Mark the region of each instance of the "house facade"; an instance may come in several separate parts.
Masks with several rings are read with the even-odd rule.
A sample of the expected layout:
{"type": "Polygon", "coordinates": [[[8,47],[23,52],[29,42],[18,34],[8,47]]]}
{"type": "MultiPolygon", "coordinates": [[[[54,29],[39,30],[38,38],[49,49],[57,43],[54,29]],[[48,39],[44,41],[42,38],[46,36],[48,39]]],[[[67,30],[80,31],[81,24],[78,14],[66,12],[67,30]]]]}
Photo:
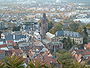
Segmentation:
{"type": "Polygon", "coordinates": [[[65,38],[66,38],[70,37],[71,41],[73,41],[77,44],[83,44],[83,37],[77,32],[68,31],[60,30],[62,31],[57,31],[56,33],[56,37],[52,39],[55,41],[61,41],[65,38]]]}

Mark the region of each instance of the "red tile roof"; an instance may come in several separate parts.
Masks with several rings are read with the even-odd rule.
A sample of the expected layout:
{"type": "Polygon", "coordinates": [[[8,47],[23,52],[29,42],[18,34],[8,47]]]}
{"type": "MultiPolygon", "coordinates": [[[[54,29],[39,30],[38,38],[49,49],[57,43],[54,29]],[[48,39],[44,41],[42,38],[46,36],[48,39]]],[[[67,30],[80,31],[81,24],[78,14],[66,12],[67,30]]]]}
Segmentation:
{"type": "Polygon", "coordinates": [[[0,54],[5,53],[5,51],[4,50],[0,50],[0,54]]]}
{"type": "Polygon", "coordinates": [[[86,50],[83,49],[78,49],[80,50],[76,50],[76,52],[81,52],[82,50],[82,52],[86,50]]]}
{"type": "Polygon", "coordinates": [[[90,43],[89,43],[85,45],[87,49],[88,47],[90,50],[90,43]]]}
{"type": "Polygon", "coordinates": [[[11,49],[7,51],[6,51],[8,56],[10,56],[14,54],[15,55],[19,56],[23,51],[20,49],[11,49]]]}
{"type": "Polygon", "coordinates": [[[2,44],[1,46],[0,44],[0,48],[7,47],[7,44],[2,44]]]}
{"type": "Polygon", "coordinates": [[[19,54],[23,52],[21,49],[11,49],[13,50],[8,50],[13,53],[19,54]]]}
{"type": "Polygon", "coordinates": [[[58,62],[56,61],[57,60],[51,57],[45,56],[47,57],[44,57],[45,60],[43,61],[49,64],[53,62],[54,63],[58,62]]]}
{"type": "Polygon", "coordinates": [[[85,52],[81,55],[90,55],[90,52],[85,52]]]}
{"type": "Polygon", "coordinates": [[[14,43],[14,41],[10,40],[8,40],[7,43],[14,43]]]}
{"type": "Polygon", "coordinates": [[[43,63],[49,64],[52,63],[57,63],[57,60],[54,58],[50,56],[46,55],[42,58],[44,59],[40,58],[43,56],[40,55],[34,58],[36,59],[33,60],[39,61],[43,63]]]}
{"type": "Polygon", "coordinates": [[[13,40],[8,40],[7,43],[11,43],[15,46],[16,46],[16,42],[12,41],[13,40]]]}

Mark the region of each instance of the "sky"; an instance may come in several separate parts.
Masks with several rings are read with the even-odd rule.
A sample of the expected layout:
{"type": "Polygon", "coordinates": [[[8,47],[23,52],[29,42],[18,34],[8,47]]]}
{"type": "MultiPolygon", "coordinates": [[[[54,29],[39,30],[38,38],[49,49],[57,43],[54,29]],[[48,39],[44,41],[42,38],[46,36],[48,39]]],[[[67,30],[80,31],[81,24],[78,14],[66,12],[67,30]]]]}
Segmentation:
{"type": "MultiPolygon", "coordinates": [[[[74,2],[90,2],[90,0],[62,0],[62,1],[74,2]]],[[[26,1],[28,0],[0,0],[0,2],[14,2],[21,1],[19,2],[26,1]]],[[[61,0],[53,0],[54,1],[59,2],[57,1],[61,1],[61,0]]],[[[44,1],[47,1],[49,0],[43,0],[43,1],[44,1]]],[[[38,1],[42,1],[42,0],[37,0],[38,1]]],[[[33,0],[29,0],[27,1],[31,1],[33,0]]],[[[48,1],[51,1],[53,1],[51,0],[48,1]]]]}

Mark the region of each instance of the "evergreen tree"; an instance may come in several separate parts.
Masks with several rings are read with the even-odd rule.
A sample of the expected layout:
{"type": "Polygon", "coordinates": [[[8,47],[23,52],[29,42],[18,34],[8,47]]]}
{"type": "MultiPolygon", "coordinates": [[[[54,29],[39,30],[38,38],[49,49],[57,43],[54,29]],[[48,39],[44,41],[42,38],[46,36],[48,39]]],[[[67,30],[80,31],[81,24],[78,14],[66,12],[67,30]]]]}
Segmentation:
{"type": "Polygon", "coordinates": [[[84,27],[83,32],[83,44],[87,44],[88,42],[88,34],[87,29],[88,28],[84,27]]]}
{"type": "Polygon", "coordinates": [[[5,65],[6,68],[24,68],[23,63],[24,65],[24,61],[25,59],[23,57],[19,56],[9,56],[11,57],[6,57],[4,61],[5,65]]]}
{"type": "Polygon", "coordinates": [[[5,65],[3,61],[0,61],[0,68],[5,68],[5,65]]]}
{"type": "Polygon", "coordinates": [[[64,38],[62,41],[64,45],[64,49],[68,50],[73,46],[73,42],[71,40],[69,36],[68,38],[64,38]]]}
{"type": "Polygon", "coordinates": [[[0,38],[1,40],[1,36],[2,32],[0,30],[0,38]]]}
{"type": "Polygon", "coordinates": [[[49,22],[48,25],[48,31],[53,27],[53,23],[51,22],[49,22]]]}

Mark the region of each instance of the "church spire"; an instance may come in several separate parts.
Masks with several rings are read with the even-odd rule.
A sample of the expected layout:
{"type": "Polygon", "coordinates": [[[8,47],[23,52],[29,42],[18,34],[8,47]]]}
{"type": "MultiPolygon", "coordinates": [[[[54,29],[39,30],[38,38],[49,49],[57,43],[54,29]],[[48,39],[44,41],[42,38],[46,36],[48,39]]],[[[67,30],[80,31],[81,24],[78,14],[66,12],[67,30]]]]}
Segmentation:
{"type": "Polygon", "coordinates": [[[41,29],[40,33],[42,38],[45,38],[45,36],[48,30],[48,24],[47,20],[46,13],[43,13],[43,16],[41,24],[41,29]]]}
{"type": "Polygon", "coordinates": [[[46,13],[43,13],[43,18],[46,19],[46,13]]]}

